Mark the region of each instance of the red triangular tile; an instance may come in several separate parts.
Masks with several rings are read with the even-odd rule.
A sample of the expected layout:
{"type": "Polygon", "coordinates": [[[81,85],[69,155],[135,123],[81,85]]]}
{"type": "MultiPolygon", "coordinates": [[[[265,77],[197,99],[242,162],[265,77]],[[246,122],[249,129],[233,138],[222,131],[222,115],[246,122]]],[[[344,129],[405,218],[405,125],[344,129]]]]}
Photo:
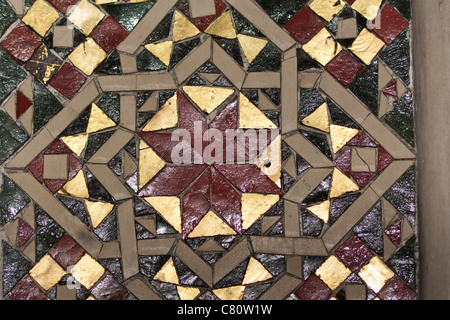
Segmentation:
{"type": "Polygon", "coordinates": [[[19,118],[24,112],[28,110],[28,109],[32,104],[32,102],[20,91],[18,91],[17,94],[17,100],[16,113],[16,117],[19,118]]]}
{"type": "Polygon", "coordinates": [[[21,247],[29,240],[34,233],[35,232],[33,228],[25,221],[23,219],[19,218],[18,235],[18,240],[17,238],[18,244],[18,246],[21,247]]]}
{"type": "Polygon", "coordinates": [[[383,171],[394,159],[382,146],[379,146],[378,149],[378,167],[377,172],[379,173],[383,171]]]}
{"type": "Polygon", "coordinates": [[[390,97],[395,101],[393,102],[398,102],[397,89],[396,80],[392,80],[382,91],[384,95],[388,98],[390,97]]]}
{"type": "Polygon", "coordinates": [[[357,135],[350,140],[346,145],[350,146],[363,147],[375,147],[377,146],[374,142],[367,134],[365,131],[360,131],[357,135]]]}
{"type": "Polygon", "coordinates": [[[375,173],[357,172],[352,172],[351,175],[352,177],[357,183],[361,188],[363,188],[375,178],[377,174],[375,173]]]}
{"type": "Polygon", "coordinates": [[[389,238],[395,246],[399,247],[401,243],[401,230],[402,218],[400,217],[393,222],[385,229],[385,233],[389,238]]]}

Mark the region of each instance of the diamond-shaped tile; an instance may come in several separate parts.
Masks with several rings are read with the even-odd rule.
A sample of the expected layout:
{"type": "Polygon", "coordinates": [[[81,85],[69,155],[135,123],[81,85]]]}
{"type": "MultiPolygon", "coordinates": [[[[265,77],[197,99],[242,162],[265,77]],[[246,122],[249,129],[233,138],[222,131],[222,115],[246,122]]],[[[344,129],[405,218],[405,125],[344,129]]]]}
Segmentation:
{"type": "Polygon", "coordinates": [[[311,10],[309,6],[305,6],[296,14],[291,18],[285,26],[285,29],[290,32],[295,39],[302,44],[304,44],[311,40],[316,34],[326,26],[326,23],[321,19],[311,10]]]}

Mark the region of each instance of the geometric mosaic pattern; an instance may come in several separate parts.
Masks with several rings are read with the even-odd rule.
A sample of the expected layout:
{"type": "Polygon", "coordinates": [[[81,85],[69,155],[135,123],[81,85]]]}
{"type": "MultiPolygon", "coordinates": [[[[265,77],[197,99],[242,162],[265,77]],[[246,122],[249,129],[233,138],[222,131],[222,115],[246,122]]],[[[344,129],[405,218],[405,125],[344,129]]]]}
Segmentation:
{"type": "MultiPolygon", "coordinates": [[[[56,0],[12,1],[0,0],[0,118],[1,146],[0,233],[2,240],[2,298],[16,300],[109,300],[113,299],[166,300],[375,300],[416,299],[417,289],[414,110],[411,82],[410,33],[411,21],[409,1],[387,0],[158,0],[140,1],[108,0],[56,0]],[[270,137],[255,150],[243,141],[244,154],[230,163],[212,160],[208,142],[194,143],[194,137],[214,128],[222,139],[228,129],[270,137]],[[182,128],[193,141],[182,150],[190,164],[176,164],[171,154],[178,142],[173,140],[173,134],[182,128]]],[[[220,148],[236,151],[242,140],[222,140],[220,148]]]]}

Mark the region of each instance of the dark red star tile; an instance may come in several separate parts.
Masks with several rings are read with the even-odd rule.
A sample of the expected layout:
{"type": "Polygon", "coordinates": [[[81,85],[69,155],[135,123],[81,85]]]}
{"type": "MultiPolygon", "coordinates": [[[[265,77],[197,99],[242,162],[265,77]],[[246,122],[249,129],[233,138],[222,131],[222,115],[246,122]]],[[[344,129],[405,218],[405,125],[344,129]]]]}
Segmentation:
{"type": "Polygon", "coordinates": [[[355,0],[345,0],[348,4],[352,5],[353,4],[355,0]]]}
{"type": "Polygon", "coordinates": [[[378,149],[378,165],[377,172],[379,173],[383,171],[394,159],[382,146],[379,146],[378,149]]]}
{"type": "Polygon", "coordinates": [[[206,169],[207,165],[194,165],[192,166],[168,167],[165,168],[139,192],[139,197],[162,196],[178,196],[206,169]]]}
{"type": "Polygon", "coordinates": [[[101,22],[92,32],[90,35],[97,43],[104,50],[109,54],[128,36],[128,31],[121,26],[115,19],[109,16],[101,22]]]}
{"type": "Polygon", "coordinates": [[[356,235],[353,235],[345,241],[335,252],[335,253],[344,264],[346,266],[353,272],[357,270],[371,258],[373,254],[364,242],[356,235]]]}
{"type": "Polygon", "coordinates": [[[18,91],[17,94],[17,98],[16,117],[18,118],[26,111],[28,110],[32,103],[21,91],[18,91]]]}
{"type": "Polygon", "coordinates": [[[197,225],[203,217],[207,214],[211,207],[210,202],[211,169],[209,167],[192,186],[182,199],[182,230],[183,238],[186,238],[197,225]]]}
{"type": "Polygon", "coordinates": [[[276,194],[281,194],[282,192],[280,188],[271,180],[265,175],[261,171],[256,165],[248,164],[214,164],[215,168],[232,184],[242,192],[247,193],[276,194]]]}
{"type": "Polygon", "coordinates": [[[92,295],[99,300],[122,300],[128,292],[128,290],[114,278],[111,274],[107,274],[104,278],[97,283],[91,290],[92,295]]]}
{"type": "Polygon", "coordinates": [[[3,47],[11,56],[17,63],[21,65],[28,61],[38,49],[41,46],[42,42],[39,37],[24,24],[21,21],[12,31],[1,43],[3,47]]]}
{"type": "Polygon", "coordinates": [[[241,203],[241,197],[234,189],[226,179],[214,168],[212,168],[211,179],[211,203],[216,212],[224,218],[227,222],[238,234],[242,233],[241,203]]]}
{"type": "Polygon", "coordinates": [[[34,280],[28,275],[20,281],[9,293],[9,297],[13,300],[46,300],[47,298],[45,293],[34,281],[34,280]]]}
{"type": "Polygon", "coordinates": [[[284,28],[289,31],[295,40],[302,44],[305,44],[311,40],[319,31],[323,29],[326,25],[309,7],[310,6],[305,6],[296,14],[288,21],[284,28]]]}
{"type": "Polygon", "coordinates": [[[84,249],[69,235],[65,234],[49,252],[48,252],[53,259],[59,263],[62,267],[66,269],[70,267],[75,265],[84,255],[86,253],[84,249]]]}
{"type": "Polygon", "coordinates": [[[401,235],[402,227],[401,229],[402,222],[402,218],[400,217],[394,221],[385,229],[385,233],[389,238],[395,246],[399,247],[401,243],[401,235]]]}
{"type": "Polygon", "coordinates": [[[327,300],[332,296],[332,291],[316,274],[312,274],[300,287],[295,293],[301,300],[327,300]]]}
{"type": "Polygon", "coordinates": [[[55,139],[49,147],[45,150],[44,154],[66,154],[74,152],[62,141],[62,140],[58,138],[59,139],[55,139]]]}
{"type": "Polygon", "coordinates": [[[370,23],[369,28],[373,30],[385,43],[390,44],[395,40],[395,38],[409,26],[409,22],[398,13],[392,5],[388,3],[381,11],[377,17],[370,23]]]}
{"type": "Polygon", "coordinates": [[[56,8],[63,13],[67,13],[67,12],[70,7],[75,5],[78,1],[79,0],[49,0],[48,2],[54,6],[56,8]]]}
{"type": "Polygon", "coordinates": [[[394,276],[380,291],[377,295],[383,300],[411,300],[415,299],[416,295],[414,291],[405,284],[398,276],[394,276]]]}
{"type": "Polygon", "coordinates": [[[326,65],[325,69],[337,79],[341,84],[345,86],[349,86],[364,69],[363,65],[354,58],[347,51],[343,50],[332,60],[326,65]]]}
{"type": "Polygon", "coordinates": [[[207,129],[207,124],[205,119],[201,113],[196,108],[186,96],[185,94],[180,91],[178,93],[178,101],[179,123],[179,129],[183,129],[190,133],[191,143],[192,146],[196,151],[203,155],[203,151],[206,146],[206,141],[203,141],[204,134],[207,129]]]}
{"type": "Polygon", "coordinates": [[[55,89],[69,99],[71,99],[75,96],[86,81],[86,77],[79,71],[69,63],[64,63],[63,65],[53,77],[49,83],[55,89]]]}
{"type": "Polygon", "coordinates": [[[34,229],[25,221],[23,219],[19,218],[18,235],[18,246],[21,247],[29,240],[34,233],[34,229]]]}

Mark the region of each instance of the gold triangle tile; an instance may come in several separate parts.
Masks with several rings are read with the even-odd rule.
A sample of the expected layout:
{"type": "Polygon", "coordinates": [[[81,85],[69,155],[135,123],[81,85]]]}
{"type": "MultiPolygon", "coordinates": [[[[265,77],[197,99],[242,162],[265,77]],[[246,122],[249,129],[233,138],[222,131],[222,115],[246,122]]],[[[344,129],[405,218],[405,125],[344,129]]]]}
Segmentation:
{"type": "Polygon", "coordinates": [[[245,286],[238,285],[240,286],[235,286],[218,289],[213,290],[213,292],[216,296],[222,300],[242,300],[244,294],[245,286]]]}
{"type": "Polygon", "coordinates": [[[333,172],[332,183],[331,182],[330,194],[330,198],[334,198],[339,197],[344,194],[348,192],[354,192],[359,190],[359,188],[355,183],[339,170],[335,168],[333,172]]]}
{"type": "Polygon", "coordinates": [[[226,100],[234,93],[233,89],[214,87],[192,86],[184,86],[183,89],[184,91],[195,104],[203,111],[209,114],[222,104],[226,100]]]}
{"type": "Polygon", "coordinates": [[[271,194],[266,195],[253,193],[243,193],[241,198],[242,212],[242,227],[244,230],[249,228],[266,212],[276,203],[280,200],[279,195],[275,195],[271,194]]]}
{"type": "Polygon", "coordinates": [[[328,223],[329,217],[330,204],[330,200],[327,200],[319,204],[308,207],[307,208],[309,211],[326,223],[328,223]]]}
{"type": "Polygon", "coordinates": [[[58,192],[59,193],[69,195],[76,197],[85,199],[89,198],[89,194],[84,175],[83,170],[80,170],[76,176],[71,180],[66,183],[58,192]]]}
{"type": "Polygon", "coordinates": [[[177,286],[177,291],[180,298],[180,300],[193,300],[200,294],[200,290],[198,288],[192,287],[187,287],[177,286]]]}
{"type": "Polygon", "coordinates": [[[169,259],[158,272],[154,277],[153,279],[158,281],[176,284],[179,284],[179,280],[174,263],[172,258],[169,258],[169,259]]]}
{"type": "Polygon", "coordinates": [[[233,235],[237,233],[234,230],[212,211],[209,211],[202,219],[195,228],[187,237],[193,238],[198,237],[206,237],[218,235],[233,235]]]}
{"type": "Polygon", "coordinates": [[[172,53],[173,41],[166,41],[154,44],[152,43],[145,45],[145,48],[160,60],[167,66],[169,66],[170,62],[171,55],[172,53]]]}
{"type": "Polygon", "coordinates": [[[182,232],[181,223],[181,208],[180,199],[176,197],[147,197],[143,199],[145,199],[154,209],[158,211],[165,220],[180,233],[182,232]]]}
{"type": "Polygon", "coordinates": [[[98,202],[94,202],[86,200],[85,201],[86,207],[91,219],[93,227],[97,228],[99,224],[103,221],[105,217],[109,215],[114,207],[114,205],[110,203],[98,202]]]}
{"type": "Polygon", "coordinates": [[[160,170],[164,168],[165,164],[164,160],[160,158],[158,154],[143,141],[141,139],[140,143],[139,158],[139,168],[138,172],[139,176],[139,190],[146,185],[160,170]]]}
{"type": "Polygon", "coordinates": [[[172,128],[177,126],[178,122],[177,93],[174,96],[167,100],[161,108],[150,120],[142,130],[143,131],[155,131],[172,128]]]}
{"type": "Polygon", "coordinates": [[[74,136],[70,136],[62,137],[61,139],[73,152],[79,156],[80,156],[86,146],[86,145],[88,138],[88,134],[80,134],[82,135],[74,136]]]}
{"type": "Polygon", "coordinates": [[[244,53],[249,63],[252,63],[254,60],[264,48],[267,44],[268,42],[267,40],[254,37],[241,34],[240,33],[237,37],[244,53]]]}
{"type": "Polygon", "coordinates": [[[193,24],[182,14],[178,11],[175,11],[174,17],[173,34],[173,42],[176,42],[193,37],[199,34],[200,30],[193,24]]]}
{"type": "Polygon", "coordinates": [[[277,126],[269,119],[246,97],[240,92],[239,101],[240,99],[239,106],[239,128],[250,129],[250,128],[255,129],[277,129],[277,126]]]}
{"type": "Polygon", "coordinates": [[[301,123],[307,126],[315,128],[325,132],[330,132],[330,118],[328,112],[328,108],[326,103],[324,103],[320,106],[313,112],[302,120],[301,123]]]}
{"type": "Polygon", "coordinates": [[[271,273],[257,260],[255,258],[251,257],[248,264],[244,278],[242,284],[245,285],[263,281],[267,280],[273,277],[271,273]]]}
{"type": "Polygon", "coordinates": [[[341,148],[355,136],[358,134],[358,130],[356,129],[341,126],[335,125],[330,125],[330,133],[332,145],[333,153],[337,153],[341,148]]]}
{"type": "Polygon", "coordinates": [[[276,184],[281,188],[281,135],[278,135],[267,147],[267,148],[262,151],[260,155],[256,160],[255,164],[260,168],[262,172],[266,175],[276,184]]]}
{"type": "Polygon", "coordinates": [[[99,108],[95,103],[93,103],[87,129],[88,134],[96,132],[104,129],[109,128],[116,126],[116,123],[107,116],[104,111],[99,108]]]}
{"type": "Polygon", "coordinates": [[[237,36],[233,23],[231,16],[231,12],[230,11],[226,11],[219,17],[204,31],[205,33],[229,39],[235,39],[237,36]]]}

